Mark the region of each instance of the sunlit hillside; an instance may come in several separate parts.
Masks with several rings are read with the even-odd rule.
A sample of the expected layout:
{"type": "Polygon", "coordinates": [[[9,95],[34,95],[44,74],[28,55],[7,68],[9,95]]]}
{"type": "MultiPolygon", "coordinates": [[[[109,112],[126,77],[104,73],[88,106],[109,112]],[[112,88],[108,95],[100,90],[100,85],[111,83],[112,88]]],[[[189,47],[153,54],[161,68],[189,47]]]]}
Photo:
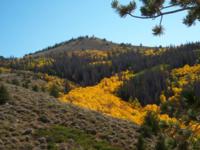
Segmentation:
{"type": "MultiPolygon", "coordinates": [[[[181,147],[186,143],[191,150],[200,147],[200,115],[199,111],[200,105],[200,97],[199,93],[200,85],[200,77],[199,52],[200,44],[196,43],[188,44],[177,47],[164,47],[150,48],[141,46],[137,47],[127,44],[119,44],[111,47],[111,49],[98,49],[98,46],[105,45],[109,45],[106,40],[82,38],[70,41],[49,48],[32,55],[27,55],[22,58],[15,58],[1,59],[0,64],[0,103],[4,106],[15,104],[16,96],[20,96],[20,100],[23,96],[23,92],[18,94],[18,90],[30,93],[35,100],[43,94],[49,97],[46,101],[40,100],[40,105],[36,113],[48,114],[49,119],[44,116],[40,118],[49,128],[40,130],[36,129],[37,134],[31,135],[32,138],[45,136],[47,145],[56,147],[60,146],[59,141],[66,143],[71,134],[76,142],[75,147],[82,142],[86,143],[80,145],[85,148],[96,146],[94,141],[90,140],[95,136],[97,140],[106,138],[100,133],[104,131],[105,121],[98,122],[100,131],[93,127],[91,131],[86,125],[94,126],[93,119],[90,123],[90,118],[85,119],[82,115],[75,112],[69,116],[65,109],[54,107],[55,104],[47,100],[55,98],[63,106],[71,106],[84,111],[90,111],[94,114],[100,114],[113,120],[119,120],[133,125],[132,131],[134,140],[130,139],[129,128],[121,129],[127,134],[113,139],[113,132],[106,132],[107,136],[102,147],[112,146],[123,147],[124,139],[128,139],[128,144],[124,149],[129,150],[141,147],[141,144],[149,149],[153,149],[161,143],[167,147],[174,149],[181,147]],[[87,49],[80,49],[80,46],[84,43],[90,47],[91,41],[99,45],[95,48],[87,49]],[[65,46],[72,42],[75,47],[70,50],[62,51],[65,46]],[[14,96],[6,90],[8,88],[16,88],[14,96]],[[84,138],[79,139],[75,134],[81,134],[84,138]],[[59,53],[51,53],[60,47],[59,53]],[[53,119],[49,113],[51,109],[53,112],[53,119]],[[41,104],[42,104],[49,109],[42,109],[41,104]],[[82,126],[74,125],[73,120],[82,126]],[[60,117],[64,119],[63,121],[55,119],[60,117]],[[75,43],[79,43],[78,51],[75,43]],[[73,121],[65,123],[65,119],[73,121]],[[82,118],[83,122],[79,122],[78,118],[82,118]],[[91,143],[84,140],[86,137],[91,143]],[[78,129],[85,130],[83,133],[78,129]],[[64,113],[56,114],[60,111],[64,113]],[[49,138],[54,140],[48,141],[49,138]],[[40,96],[33,97],[38,94],[40,96]],[[51,126],[55,124],[59,126],[51,126]],[[10,94],[12,98],[10,101],[10,94]],[[85,42],[89,40],[89,43],[85,42]]],[[[27,106],[31,101],[27,98],[27,106]]],[[[16,109],[21,113],[21,107],[16,109]]],[[[111,127],[110,122],[106,126],[111,127]]]]}
{"type": "Polygon", "coordinates": [[[162,95],[162,98],[161,111],[170,115],[171,116],[175,117],[185,123],[192,127],[193,131],[194,129],[197,134],[200,134],[200,123],[199,125],[200,117],[199,108],[200,104],[199,89],[200,69],[200,65],[198,64],[193,66],[185,65],[185,66],[181,68],[173,69],[171,72],[171,77],[172,77],[170,85],[168,89],[171,91],[171,95],[169,97],[162,95]]]}
{"type": "MultiPolygon", "coordinates": [[[[117,74],[109,78],[105,78],[98,84],[94,86],[82,88],[78,88],[71,91],[66,95],[64,95],[59,99],[63,102],[71,103],[81,107],[100,112],[110,116],[131,121],[141,126],[144,133],[148,137],[149,128],[148,126],[146,130],[145,123],[149,112],[154,112],[158,118],[160,131],[165,137],[166,139],[179,144],[186,142],[191,143],[190,148],[193,149],[199,148],[198,142],[200,137],[199,110],[199,95],[195,95],[199,93],[199,86],[194,89],[190,85],[190,89],[185,96],[183,92],[189,84],[193,85],[199,78],[200,69],[200,65],[189,66],[188,64],[183,67],[170,70],[170,79],[167,91],[163,91],[160,95],[160,105],[153,104],[149,104],[142,107],[137,100],[131,102],[126,102],[117,96],[116,95],[118,88],[125,82],[130,82],[128,81],[138,75],[128,71],[120,74],[117,74]],[[170,96],[165,95],[169,92],[170,96]],[[195,90],[198,90],[198,93],[195,93],[195,90]]],[[[154,129],[155,125],[150,123],[154,129]]],[[[172,143],[168,145],[175,147],[172,143]]],[[[151,137],[154,133],[151,133],[151,137]]]]}
{"type": "MultiPolygon", "coordinates": [[[[114,117],[125,119],[128,119],[138,123],[141,123],[141,118],[142,114],[138,110],[134,109],[131,105],[123,101],[118,97],[113,94],[120,85],[122,84],[123,80],[120,80],[118,75],[116,75],[110,78],[107,78],[101,81],[98,85],[84,88],[78,88],[71,91],[66,95],[64,95],[59,99],[64,102],[69,102],[82,107],[93,110],[105,113],[114,117]]],[[[131,73],[127,73],[129,72],[123,74],[123,76],[131,76],[131,73]]]]}
{"type": "MultiPolygon", "coordinates": [[[[113,117],[129,120],[135,122],[133,123],[142,124],[143,122],[144,117],[148,111],[160,112],[159,106],[155,105],[148,105],[144,107],[140,106],[139,102],[131,103],[126,102],[117,96],[116,97],[116,92],[119,87],[123,84],[123,82],[134,76],[134,74],[130,72],[127,71],[111,77],[112,78],[107,78],[103,79],[100,83],[94,86],[82,88],[77,88],[71,91],[67,94],[62,96],[60,99],[63,102],[67,102],[92,110],[104,113],[113,117]]],[[[173,118],[169,118],[168,115],[160,115],[161,120],[164,120],[168,122],[177,122],[177,120],[173,118]]]]}
{"type": "Polygon", "coordinates": [[[0,43],[0,150],[200,150],[200,29],[200,0],[89,0],[85,1],[67,0],[1,0],[0,7],[1,12],[0,43]]]}

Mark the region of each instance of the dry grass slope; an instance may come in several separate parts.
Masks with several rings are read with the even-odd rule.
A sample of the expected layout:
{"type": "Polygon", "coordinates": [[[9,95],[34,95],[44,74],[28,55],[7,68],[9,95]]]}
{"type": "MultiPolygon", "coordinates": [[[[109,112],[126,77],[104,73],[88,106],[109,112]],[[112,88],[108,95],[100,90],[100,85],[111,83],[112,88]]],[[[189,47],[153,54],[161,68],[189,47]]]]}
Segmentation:
{"type": "Polygon", "coordinates": [[[109,147],[115,149],[124,149],[126,150],[135,149],[135,147],[139,133],[137,131],[138,127],[132,123],[124,120],[115,119],[111,117],[105,116],[100,113],[80,108],[76,106],[69,104],[65,104],[61,103],[56,99],[47,95],[46,93],[38,92],[33,92],[32,90],[23,88],[23,87],[4,83],[8,89],[9,93],[11,94],[12,100],[8,103],[4,105],[0,106],[0,149],[6,150],[17,149],[21,150],[30,149],[48,149],[52,148],[52,140],[53,142],[53,148],[62,149],[73,149],[71,148],[80,149],[86,149],[81,141],[75,137],[71,138],[67,138],[71,134],[80,134],[84,137],[88,137],[88,140],[100,141],[98,146],[102,146],[109,147]],[[57,134],[61,132],[66,138],[67,139],[59,141],[53,139],[55,138],[63,138],[59,137],[51,136],[52,134],[49,130],[57,134]],[[43,135],[38,136],[38,131],[44,131],[43,135]]]}

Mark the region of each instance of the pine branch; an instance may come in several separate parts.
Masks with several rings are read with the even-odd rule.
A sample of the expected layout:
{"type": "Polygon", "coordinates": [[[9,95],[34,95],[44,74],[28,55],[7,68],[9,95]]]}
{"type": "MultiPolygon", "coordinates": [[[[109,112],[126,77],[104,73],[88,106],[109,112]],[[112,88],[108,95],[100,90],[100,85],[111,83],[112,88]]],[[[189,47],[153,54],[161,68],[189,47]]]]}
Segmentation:
{"type": "Polygon", "coordinates": [[[153,16],[137,16],[130,13],[127,14],[134,18],[143,19],[153,19],[166,15],[173,14],[178,12],[182,12],[182,11],[194,9],[196,7],[187,7],[183,8],[171,11],[166,12],[162,12],[157,15],[153,16]]]}

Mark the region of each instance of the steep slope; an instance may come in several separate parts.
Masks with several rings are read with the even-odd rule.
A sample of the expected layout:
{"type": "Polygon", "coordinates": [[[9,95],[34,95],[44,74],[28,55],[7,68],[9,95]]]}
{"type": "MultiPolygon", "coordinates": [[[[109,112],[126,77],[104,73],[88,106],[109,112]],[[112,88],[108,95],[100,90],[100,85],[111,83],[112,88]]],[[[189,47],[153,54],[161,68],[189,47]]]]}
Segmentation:
{"type": "Polygon", "coordinates": [[[169,92],[172,94],[168,97],[166,93],[165,96],[163,92],[162,98],[161,109],[161,113],[166,113],[173,117],[175,117],[181,120],[187,124],[192,127],[193,131],[194,129],[196,133],[200,135],[200,123],[199,125],[200,119],[200,114],[199,110],[200,104],[200,99],[199,92],[200,82],[199,78],[200,72],[200,65],[198,64],[197,64],[193,66],[185,65],[184,67],[173,69],[171,72],[171,79],[170,84],[168,88],[169,91],[166,91],[165,93],[169,92]]]}
{"type": "Polygon", "coordinates": [[[127,121],[112,118],[112,117],[105,116],[99,113],[80,108],[70,104],[62,103],[44,93],[38,92],[34,92],[28,89],[22,88],[22,87],[4,83],[6,86],[12,98],[7,104],[0,106],[0,149],[6,150],[13,149],[18,149],[22,150],[31,149],[86,149],[90,148],[97,149],[108,149],[112,150],[123,149],[128,150],[135,149],[138,135],[138,127],[132,123],[127,121]]]}

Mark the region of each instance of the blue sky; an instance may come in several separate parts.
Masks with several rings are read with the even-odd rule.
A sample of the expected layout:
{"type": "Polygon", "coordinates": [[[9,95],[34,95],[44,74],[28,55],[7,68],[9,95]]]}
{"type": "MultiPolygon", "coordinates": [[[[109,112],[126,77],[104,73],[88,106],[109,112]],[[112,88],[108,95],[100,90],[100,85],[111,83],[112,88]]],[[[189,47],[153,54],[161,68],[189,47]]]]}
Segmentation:
{"type": "MultiPolygon", "coordinates": [[[[200,23],[197,23],[196,26],[189,28],[182,24],[182,19],[185,13],[181,13],[174,15],[166,16],[163,21],[166,31],[165,35],[160,37],[154,37],[151,33],[151,29],[159,20],[150,21],[148,20],[136,20],[130,17],[124,19],[119,17],[110,6],[111,0],[38,0],[0,0],[0,55],[7,56],[15,56],[20,57],[26,54],[69,39],[73,37],[75,38],[79,36],[89,35],[90,36],[95,35],[96,37],[105,38],[112,41],[117,42],[131,43],[138,46],[141,42],[143,45],[154,46],[163,45],[163,46],[172,44],[175,45],[192,41],[196,41],[200,40],[199,36],[200,34],[200,23]]],[[[121,0],[122,3],[127,3],[129,0],[121,0]]]]}

